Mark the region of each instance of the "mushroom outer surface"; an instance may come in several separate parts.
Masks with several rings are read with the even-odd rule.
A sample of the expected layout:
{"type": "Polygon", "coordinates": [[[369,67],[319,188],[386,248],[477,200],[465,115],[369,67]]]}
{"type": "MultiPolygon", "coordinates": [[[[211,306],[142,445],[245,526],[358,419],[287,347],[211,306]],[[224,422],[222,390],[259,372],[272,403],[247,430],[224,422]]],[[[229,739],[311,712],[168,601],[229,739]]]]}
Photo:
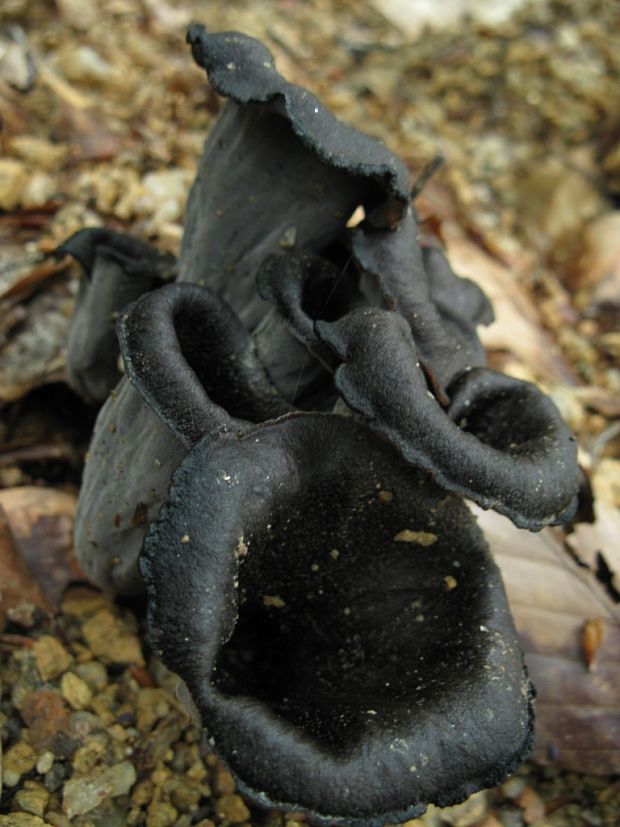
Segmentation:
{"type": "Polygon", "coordinates": [[[140,394],[124,377],[100,411],[86,461],[79,498],[74,532],[76,555],[83,570],[94,583],[104,589],[126,595],[143,593],[144,585],[137,568],[137,559],[148,524],[155,518],[167,494],[171,476],[188,449],[149,407],[140,394]]]}
{"type": "Polygon", "coordinates": [[[122,376],[118,367],[119,349],[115,331],[115,318],[126,305],[173,277],[176,263],[173,256],[161,253],[155,248],[135,238],[108,229],[91,228],[77,231],[56,250],[56,255],[71,255],[80,263],[83,269],[75,311],[72,319],[66,355],[67,382],[73,390],[87,402],[103,403],[122,376]]]}
{"type": "Polygon", "coordinates": [[[369,426],[389,440],[412,466],[425,468],[442,487],[467,497],[485,508],[491,508],[509,517],[518,527],[539,530],[545,525],[563,523],[575,512],[579,482],[576,445],[552,400],[533,385],[478,366],[461,372],[448,386],[449,406],[445,413],[428,389],[426,379],[417,360],[415,343],[402,317],[383,309],[356,309],[334,323],[319,321],[314,325],[319,337],[332,348],[342,362],[335,374],[335,384],[348,406],[363,416],[369,426]]]}
{"type": "Polygon", "coordinates": [[[234,439],[206,437],[189,452],[173,478],[169,499],[147,535],[139,564],[149,596],[149,632],[157,653],[186,683],[214,749],[237,776],[242,791],[262,806],[307,812],[315,823],[350,825],[397,823],[421,814],[430,802],[444,807],[461,801],[480,788],[497,784],[528,756],[533,738],[532,688],[527,678],[500,576],[474,519],[460,498],[442,491],[423,473],[405,466],[393,449],[350,420],[330,414],[293,414],[234,439]]]}

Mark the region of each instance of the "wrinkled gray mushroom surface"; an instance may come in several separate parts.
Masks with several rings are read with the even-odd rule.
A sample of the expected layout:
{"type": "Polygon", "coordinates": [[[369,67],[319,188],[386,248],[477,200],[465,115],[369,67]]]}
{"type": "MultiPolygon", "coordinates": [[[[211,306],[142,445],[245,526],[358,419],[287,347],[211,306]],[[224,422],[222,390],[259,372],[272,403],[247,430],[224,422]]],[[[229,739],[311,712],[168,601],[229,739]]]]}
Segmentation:
{"type": "Polygon", "coordinates": [[[317,824],[380,825],[419,816],[428,804],[449,805],[502,780],[526,758],[533,740],[533,698],[498,570],[464,498],[497,510],[531,531],[570,518],[579,487],[575,445],[553,404],[537,387],[487,369],[476,328],[494,318],[487,298],[473,282],[455,276],[441,250],[420,247],[407,169],[385,146],[335,119],[313,95],[281,78],[266,47],[239,33],[212,34],[194,25],[187,38],[216,91],[228,99],[212,130],[190,194],[179,266],[137,241],[104,231],[84,231],[64,244],[90,274],[71,334],[92,357],[71,360],[70,381],[83,395],[98,398],[111,379],[110,314],[119,316],[115,333],[126,373],[100,411],[86,465],[76,521],[76,548],[85,572],[99,585],[120,594],[147,593],[149,637],[161,658],[186,683],[210,743],[235,774],[242,790],[257,804],[306,812],[317,824]],[[348,217],[361,205],[366,218],[349,230],[348,217]],[[161,285],[178,269],[177,283],[161,285]]]}
{"type": "Polygon", "coordinates": [[[111,230],[97,228],[78,231],[55,251],[57,256],[69,255],[76,259],[83,268],[76,308],[71,325],[66,357],[67,383],[87,402],[103,403],[121,377],[118,363],[119,349],[115,331],[115,324],[121,310],[129,303],[175,276],[176,264],[173,256],[161,253],[146,243],[111,230]]]}

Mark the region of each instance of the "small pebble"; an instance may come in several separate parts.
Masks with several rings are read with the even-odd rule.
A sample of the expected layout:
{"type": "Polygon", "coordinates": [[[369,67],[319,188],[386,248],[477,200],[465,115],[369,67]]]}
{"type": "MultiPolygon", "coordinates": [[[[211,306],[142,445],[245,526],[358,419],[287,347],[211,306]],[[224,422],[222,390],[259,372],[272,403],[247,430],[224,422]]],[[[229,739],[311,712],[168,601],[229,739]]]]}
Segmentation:
{"type": "Polygon", "coordinates": [[[515,807],[503,807],[501,813],[501,819],[502,827],[524,827],[525,822],[524,821],[522,811],[515,807]]]}
{"type": "Polygon", "coordinates": [[[83,635],[91,651],[105,663],[122,663],[144,665],[139,638],[127,629],[124,623],[110,611],[106,608],[99,611],[85,622],[82,628],[83,635]]]}
{"type": "Polygon", "coordinates": [[[522,793],[526,786],[526,779],[516,775],[507,779],[501,786],[501,790],[505,797],[511,799],[515,799],[522,793]]]}
{"type": "Polygon", "coordinates": [[[8,749],[4,755],[3,760],[3,773],[6,785],[12,786],[7,780],[7,773],[17,775],[18,779],[22,775],[29,772],[35,767],[37,760],[36,754],[30,745],[23,741],[20,741],[8,749]]]}
{"type": "Polygon", "coordinates": [[[147,811],[146,822],[146,827],[171,827],[176,823],[178,815],[177,811],[171,804],[163,802],[153,802],[149,807],[147,811]]]}
{"type": "Polygon", "coordinates": [[[161,688],[143,687],[137,695],[136,726],[140,732],[145,732],[153,728],[156,722],[167,715],[170,710],[170,697],[167,691],[161,688]]]}
{"type": "Polygon", "coordinates": [[[149,803],[152,800],[155,788],[153,783],[150,779],[146,779],[137,783],[133,789],[131,795],[131,803],[136,807],[142,807],[149,803]]]}
{"type": "Polygon", "coordinates": [[[85,776],[68,780],[64,786],[63,803],[63,809],[69,818],[89,812],[99,805],[104,799],[126,794],[136,781],[136,771],[133,765],[128,761],[124,761],[118,764],[108,767],[101,771],[85,776]]]}
{"type": "Polygon", "coordinates": [[[51,769],[44,775],[44,786],[51,792],[55,792],[60,788],[67,774],[67,768],[62,762],[55,762],[51,769]]]}
{"type": "Polygon", "coordinates": [[[40,783],[30,780],[26,780],[22,789],[18,790],[15,794],[14,799],[14,805],[22,811],[33,815],[42,817],[48,804],[50,794],[46,788],[40,783]]]}
{"type": "Polygon", "coordinates": [[[219,817],[235,824],[239,824],[245,821],[250,817],[250,813],[242,798],[237,794],[222,796],[216,800],[216,811],[219,817]]]}
{"type": "Polygon", "coordinates": [[[90,661],[85,663],[77,664],[73,669],[76,675],[84,681],[89,686],[92,691],[96,692],[100,691],[107,685],[108,679],[107,671],[104,665],[96,661],[90,661]]]}
{"type": "Polygon", "coordinates": [[[62,677],[60,686],[62,696],[74,710],[81,710],[88,706],[92,699],[92,691],[86,682],[72,672],[65,672],[62,677]]]}
{"type": "Polygon", "coordinates": [[[60,813],[54,812],[47,812],[45,816],[47,822],[55,827],[71,827],[71,823],[69,819],[64,815],[60,813]]]}
{"type": "Polygon", "coordinates": [[[484,817],[488,809],[487,794],[485,790],[474,794],[463,803],[452,807],[445,808],[441,810],[441,818],[453,827],[472,827],[484,817]]]}
{"type": "Polygon", "coordinates": [[[9,158],[0,159],[0,210],[11,211],[18,207],[23,189],[27,180],[27,174],[25,165],[21,162],[17,160],[9,158]]]}
{"type": "Polygon", "coordinates": [[[48,681],[57,677],[63,673],[71,665],[72,659],[69,653],[56,637],[45,635],[35,641],[32,648],[38,670],[43,680],[48,681]]]}
{"type": "Polygon", "coordinates": [[[235,780],[230,772],[220,765],[218,764],[213,777],[213,788],[216,794],[220,796],[225,796],[233,794],[236,788],[235,780]]]}
{"type": "Polygon", "coordinates": [[[12,787],[16,786],[19,782],[21,775],[13,770],[9,770],[5,768],[3,771],[2,780],[5,787],[12,787]]]}
{"type": "Polygon", "coordinates": [[[41,775],[45,775],[52,767],[55,759],[54,753],[48,750],[42,753],[39,757],[37,761],[36,768],[37,772],[41,775]]]}

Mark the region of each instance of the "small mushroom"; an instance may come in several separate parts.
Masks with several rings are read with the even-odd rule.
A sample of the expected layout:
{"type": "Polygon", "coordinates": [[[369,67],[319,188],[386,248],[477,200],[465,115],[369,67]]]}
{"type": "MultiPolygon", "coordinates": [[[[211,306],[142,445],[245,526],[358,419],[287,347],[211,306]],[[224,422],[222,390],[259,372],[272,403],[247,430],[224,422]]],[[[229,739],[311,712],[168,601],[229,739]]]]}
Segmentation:
{"type": "Polygon", "coordinates": [[[413,209],[409,208],[395,229],[377,229],[365,224],[354,230],[352,242],[352,255],[366,276],[376,280],[382,300],[382,307],[399,313],[410,326],[420,362],[436,395],[443,404],[447,403],[447,385],[463,369],[485,364],[485,354],[476,333],[476,325],[490,323],[493,318],[492,308],[481,290],[471,282],[455,276],[440,251],[428,251],[424,254],[417,241],[417,224],[413,209]]]}
{"type": "Polygon", "coordinates": [[[260,805],[305,812],[318,824],[379,825],[417,817],[430,801],[441,806],[457,803],[482,787],[497,784],[521,763],[531,749],[533,733],[532,698],[501,580],[471,513],[459,498],[440,489],[422,472],[410,468],[363,426],[334,414],[294,414],[250,428],[243,434],[207,435],[189,451],[175,474],[167,502],[146,538],[139,566],[147,585],[149,636],[166,665],[182,677],[201,716],[211,745],[235,774],[242,791],[260,805]],[[433,542],[399,542],[404,531],[410,536],[433,537],[433,542]],[[392,498],[377,496],[386,489],[392,498]]]}
{"type": "Polygon", "coordinates": [[[410,199],[410,175],[403,162],[375,139],[337,120],[310,92],[286,81],[276,70],[271,52],[259,41],[236,32],[210,34],[200,24],[189,28],[188,38],[196,62],[205,68],[213,89],[228,100],[209,135],[188,202],[180,261],[180,279],[204,284],[226,299],[250,329],[264,316],[264,305],[255,293],[254,278],[265,257],[284,248],[317,251],[341,235],[351,214],[361,204],[381,226],[391,226],[401,218],[410,199]]]}
{"type": "Polygon", "coordinates": [[[243,415],[247,421],[269,419],[290,410],[290,406],[278,395],[255,356],[252,339],[225,303],[205,288],[187,284],[173,284],[147,294],[124,310],[118,322],[119,340],[127,375],[112,393],[98,416],[83,476],[75,527],[76,552],[84,572],[97,584],[120,594],[142,593],[144,587],[135,564],[149,522],[156,517],[167,493],[171,475],[190,447],[208,432],[218,432],[239,427],[235,414],[243,415]]]}
{"type": "Polygon", "coordinates": [[[399,315],[378,309],[355,310],[342,319],[332,323],[317,321],[315,328],[320,339],[331,347],[342,363],[335,373],[335,384],[347,404],[396,447],[410,464],[429,471],[440,486],[468,497],[484,508],[492,508],[509,517],[517,526],[533,530],[568,520],[576,508],[579,482],[575,440],[566,427],[554,403],[533,384],[517,380],[482,367],[461,371],[448,386],[450,402],[446,412],[428,389],[409,328],[399,315]]]}
{"type": "Polygon", "coordinates": [[[144,242],[111,230],[98,228],[80,230],[63,243],[55,252],[56,256],[70,255],[80,263],[84,271],[71,326],[66,356],[67,383],[87,402],[103,403],[121,376],[118,366],[119,350],[115,332],[115,324],[119,313],[127,304],[173,277],[175,273],[175,258],[168,254],[163,254],[144,242]]]}
{"type": "Polygon", "coordinates": [[[350,309],[364,302],[355,277],[323,257],[304,251],[299,253],[273,254],[264,261],[256,277],[257,290],[263,299],[272,303],[274,307],[255,331],[255,339],[259,356],[279,390],[299,407],[329,410],[335,403],[337,396],[331,375],[338,364],[330,349],[321,342],[314,330],[314,322],[318,319],[330,320],[342,316],[350,309]],[[280,333],[278,338],[273,336],[276,318],[280,333]]]}

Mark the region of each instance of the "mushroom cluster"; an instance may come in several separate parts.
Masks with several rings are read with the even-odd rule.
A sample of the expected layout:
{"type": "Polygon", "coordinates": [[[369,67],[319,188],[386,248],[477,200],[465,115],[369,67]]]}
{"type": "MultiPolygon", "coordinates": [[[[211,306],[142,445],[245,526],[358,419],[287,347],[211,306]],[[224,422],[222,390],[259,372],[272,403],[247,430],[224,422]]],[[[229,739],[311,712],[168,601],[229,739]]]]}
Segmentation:
{"type": "Polygon", "coordinates": [[[127,596],[147,590],[149,635],[155,651],[185,682],[212,746],[234,773],[243,792],[260,805],[307,812],[316,824],[377,825],[414,818],[431,802],[445,807],[500,781],[526,758],[533,740],[532,693],[497,567],[464,497],[509,516],[519,527],[533,530],[568,519],[575,508],[578,478],[575,445],[552,402],[534,386],[487,369],[475,327],[492,321],[490,302],[472,281],[455,276],[441,250],[419,244],[408,169],[386,147],[332,116],[311,93],[282,79],[266,46],[240,33],[212,34],[194,25],[187,35],[195,59],[226,102],[208,138],[188,204],[179,262],[140,242],[109,230],[83,230],[62,245],[85,269],[68,351],[68,381],[84,396],[102,403],[84,474],[76,525],[76,549],[85,572],[102,587],[127,596]],[[354,211],[365,216],[354,228],[347,225],[354,211]]]}

